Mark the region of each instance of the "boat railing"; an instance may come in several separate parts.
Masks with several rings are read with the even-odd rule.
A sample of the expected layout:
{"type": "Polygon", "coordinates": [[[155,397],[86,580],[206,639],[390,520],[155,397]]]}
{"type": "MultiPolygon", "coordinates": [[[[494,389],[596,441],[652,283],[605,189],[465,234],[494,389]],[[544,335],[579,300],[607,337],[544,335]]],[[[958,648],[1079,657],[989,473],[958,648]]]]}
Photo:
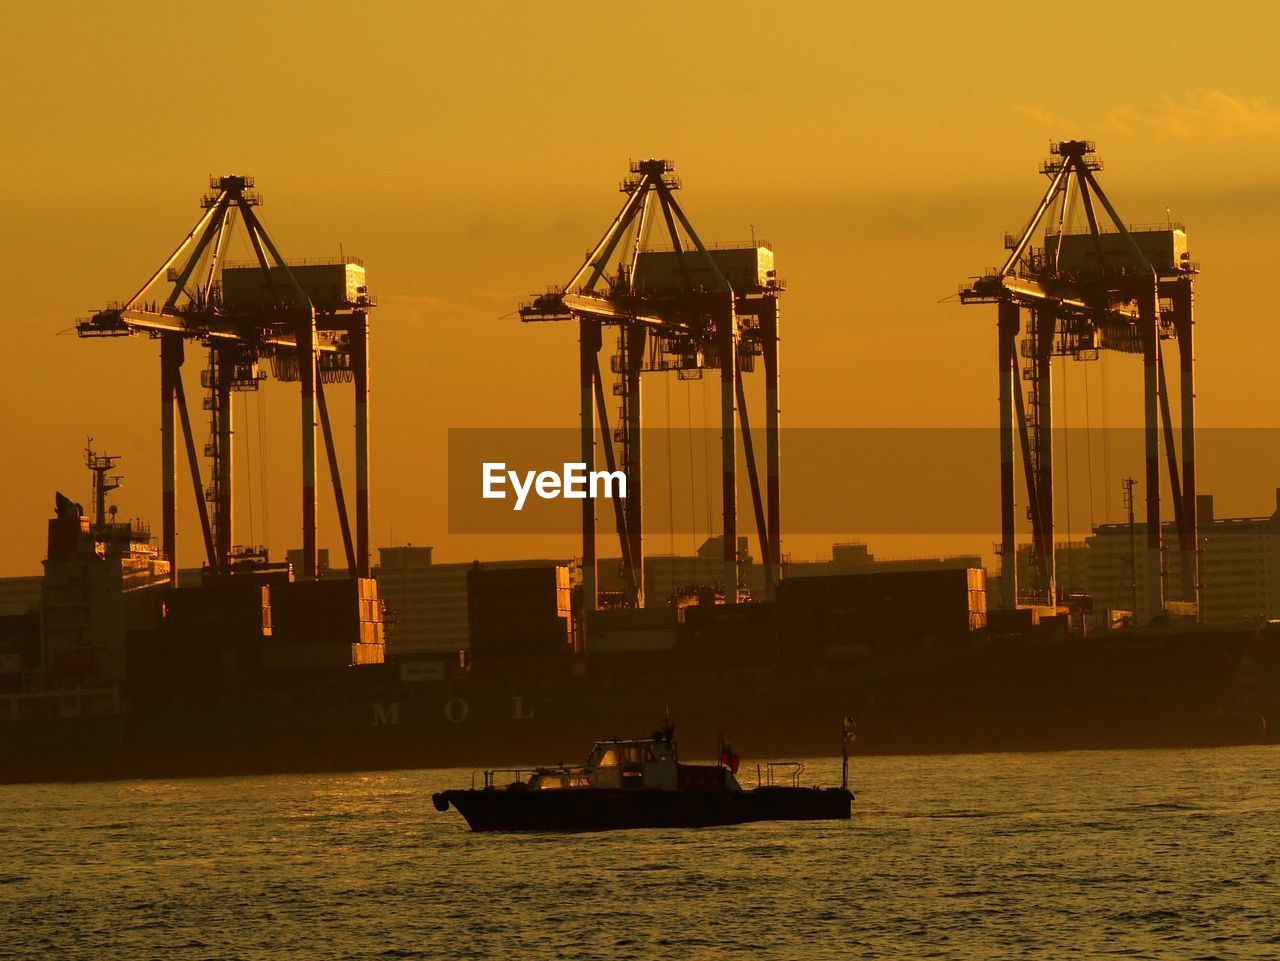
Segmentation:
{"type": "Polygon", "coordinates": [[[525,783],[526,779],[536,773],[536,769],[492,769],[494,770],[472,771],[471,784],[472,790],[476,789],[476,780],[477,774],[483,774],[483,785],[485,789],[496,789],[508,786],[507,784],[498,785],[498,776],[511,776],[513,780],[508,783],[525,783]]]}
{"type": "Polygon", "coordinates": [[[792,787],[799,787],[800,778],[805,769],[804,763],[793,761],[786,761],[784,762],[769,762],[764,765],[763,776],[759,765],[757,764],[758,786],[779,786],[788,785],[792,787]]]}

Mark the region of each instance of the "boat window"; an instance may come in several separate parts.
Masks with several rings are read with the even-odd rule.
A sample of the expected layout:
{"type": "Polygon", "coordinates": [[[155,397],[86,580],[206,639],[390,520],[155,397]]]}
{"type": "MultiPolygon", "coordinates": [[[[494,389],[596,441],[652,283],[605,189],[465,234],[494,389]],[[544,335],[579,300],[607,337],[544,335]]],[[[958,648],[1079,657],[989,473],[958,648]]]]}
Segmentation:
{"type": "Polygon", "coordinates": [[[596,766],[600,768],[617,767],[619,763],[618,756],[616,749],[612,747],[608,747],[599,750],[596,766]]]}

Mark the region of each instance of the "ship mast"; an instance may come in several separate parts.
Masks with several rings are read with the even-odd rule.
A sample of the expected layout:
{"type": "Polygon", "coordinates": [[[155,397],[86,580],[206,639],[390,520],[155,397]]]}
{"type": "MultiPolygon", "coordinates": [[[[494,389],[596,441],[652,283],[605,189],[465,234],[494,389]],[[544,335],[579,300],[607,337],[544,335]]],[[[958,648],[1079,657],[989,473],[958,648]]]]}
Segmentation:
{"type": "Polygon", "coordinates": [[[122,486],[123,474],[110,474],[115,468],[120,455],[97,454],[93,449],[93,437],[88,437],[86,443],[86,465],[93,475],[94,524],[99,527],[106,525],[106,498],[108,494],[122,486]]]}

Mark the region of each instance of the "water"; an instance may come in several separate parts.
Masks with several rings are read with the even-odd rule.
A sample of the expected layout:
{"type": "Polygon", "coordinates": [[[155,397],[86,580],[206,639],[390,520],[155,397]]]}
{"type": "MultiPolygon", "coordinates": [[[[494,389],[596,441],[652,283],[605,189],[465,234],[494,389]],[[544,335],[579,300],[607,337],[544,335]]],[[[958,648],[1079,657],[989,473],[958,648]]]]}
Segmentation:
{"type": "MultiPolygon", "coordinates": [[[[472,835],[455,812],[435,813],[429,792],[470,782],[470,772],[444,771],[0,787],[0,958],[681,958],[1030,957],[1279,958],[1277,839],[1280,835],[1280,748],[854,759],[855,815],[853,821],[565,836],[472,835]]],[[[838,761],[815,761],[809,771],[828,785],[838,779],[838,761]]]]}

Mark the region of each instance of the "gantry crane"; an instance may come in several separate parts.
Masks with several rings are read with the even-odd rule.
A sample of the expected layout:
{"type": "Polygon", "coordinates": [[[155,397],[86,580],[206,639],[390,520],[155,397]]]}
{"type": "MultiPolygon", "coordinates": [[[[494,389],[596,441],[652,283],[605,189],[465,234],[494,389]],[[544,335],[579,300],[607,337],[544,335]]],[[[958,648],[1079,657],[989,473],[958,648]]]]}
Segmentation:
{"type": "MultiPolygon", "coordinates": [[[[641,372],[677,372],[680,377],[697,378],[703,369],[720,369],[724,561],[723,586],[726,602],[736,603],[738,582],[736,464],[736,434],[740,430],[768,585],[776,585],[781,569],[779,486],[779,411],[778,400],[779,298],[783,288],[774,271],[772,250],[765,245],[705,246],[673,195],[681,185],[669,160],[650,159],[632,163],[620,190],[627,195],[621,211],[572,278],[519,308],[522,321],[575,321],[579,324],[582,458],[589,471],[595,469],[594,437],[598,422],[607,469],[623,469],[627,478],[627,498],[613,498],[629,607],[644,604],[641,419],[641,372]],[[755,459],[743,380],[760,355],[765,369],[766,486],[763,495],[755,459]],[[619,350],[612,361],[620,407],[616,433],[611,435],[598,354],[606,327],[617,328],[619,350]],[[668,244],[658,247],[647,242],[655,222],[665,229],[668,244]],[[620,456],[615,458],[613,440],[620,443],[620,456]]],[[[586,498],[582,508],[584,609],[597,608],[594,504],[586,498]]]]}
{"type": "Polygon", "coordinates": [[[175,409],[180,421],[204,540],[208,570],[215,575],[230,573],[233,557],[233,515],[232,398],[235,392],[255,390],[266,376],[258,362],[266,357],[277,380],[301,383],[303,577],[315,577],[317,556],[315,426],[319,413],[349,569],[357,577],[369,577],[368,311],[375,305],[365,285],[363,264],[351,258],[286,262],[254,211],[262,202],[251,177],[232,175],[211,178],[209,192],[202,198],[203,216],[156,272],[129,298],[76,322],[81,337],[111,337],[144,334],[160,341],[162,428],[162,548],[177,586],[175,409]],[[354,541],[343,494],[323,385],[355,380],[355,451],[356,501],[354,541]],[[210,488],[205,491],[181,375],[185,346],[190,340],[208,348],[208,365],[201,377],[211,421],[211,438],[204,450],[212,465],[210,488]],[[223,261],[238,217],[256,258],[251,264],[232,264],[223,261]]]}
{"type": "Polygon", "coordinates": [[[1023,232],[1005,237],[1008,254],[1001,268],[974,280],[960,292],[962,303],[997,303],[1001,485],[1001,604],[1012,608],[1022,599],[1055,604],[1053,444],[1049,362],[1054,355],[1091,360],[1103,349],[1142,355],[1144,366],[1144,447],[1146,467],[1146,547],[1143,566],[1143,612],[1148,619],[1165,610],[1160,501],[1160,449],[1163,436],[1179,544],[1182,600],[1198,604],[1199,579],[1197,542],[1193,352],[1193,279],[1198,269],[1187,254],[1185,230],[1179,224],[1127,227],[1094,176],[1103,167],[1090,141],[1070,140],[1051,144],[1051,157],[1040,166],[1050,185],[1023,232]],[[1025,472],[1036,584],[1020,594],[1016,578],[1014,443],[1016,433],[1025,472]],[[1179,468],[1161,344],[1171,339],[1177,342],[1180,364],[1182,462],[1179,468]],[[1021,350],[1028,363],[1020,378],[1016,347],[1024,308],[1030,315],[1021,350]],[[1074,230],[1069,221],[1077,198],[1088,225],[1074,230]],[[1052,214],[1042,248],[1032,246],[1037,229],[1052,214]],[[1112,227],[1100,227],[1095,201],[1102,207],[1112,227]],[[1029,397],[1025,401],[1021,380],[1027,380],[1029,397]]]}

